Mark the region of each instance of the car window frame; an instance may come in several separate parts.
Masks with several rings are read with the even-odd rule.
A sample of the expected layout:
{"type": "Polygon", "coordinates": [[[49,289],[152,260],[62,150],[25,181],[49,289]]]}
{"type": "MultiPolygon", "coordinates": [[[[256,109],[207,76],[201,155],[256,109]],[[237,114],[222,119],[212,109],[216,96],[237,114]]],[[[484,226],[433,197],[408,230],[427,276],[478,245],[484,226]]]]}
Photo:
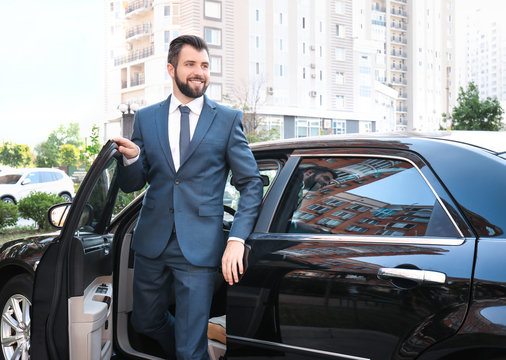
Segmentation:
{"type": "Polygon", "coordinates": [[[353,148],[332,148],[328,149],[310,149],[296,150],[291,154],[280,173],[278,181],[271,188],[271,196],[264,198],[264,210],[260,214],[254,232],[250,238],[254,240],[271,239],[302,240],[306,241],[311,240],[348,241],[417,244],[459,245],[469,237],[475,237],[467,223],[453,200],[430,167],[419,155],[411,151],[383,149],[353,148]],[[284,191],[302,159],[314,157],[354,157],[387,158],[405,161],[414,167],[421,176],[454,226],[460,237],[436,237],[428,236],[424,237],[394,237],[377,235],[333,234],[321,234],[275,233],[271,231],[284,191]]]}

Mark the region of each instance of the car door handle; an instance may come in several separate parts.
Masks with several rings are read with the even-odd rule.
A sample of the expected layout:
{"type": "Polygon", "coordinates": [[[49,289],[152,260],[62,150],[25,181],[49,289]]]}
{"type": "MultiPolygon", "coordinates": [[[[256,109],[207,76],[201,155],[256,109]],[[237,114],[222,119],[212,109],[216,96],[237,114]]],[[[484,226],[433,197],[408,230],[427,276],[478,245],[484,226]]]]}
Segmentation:
{"type": "Polygon", "coordinates": [[[426,283],[431,283],[444,284],[446,281],[446,274],[440,272],[424,270],[416,269],[394,268],[380,268],[377,275],[379,279],[387,280],[402,279],[414,281],[419,284],[426,283]]]}

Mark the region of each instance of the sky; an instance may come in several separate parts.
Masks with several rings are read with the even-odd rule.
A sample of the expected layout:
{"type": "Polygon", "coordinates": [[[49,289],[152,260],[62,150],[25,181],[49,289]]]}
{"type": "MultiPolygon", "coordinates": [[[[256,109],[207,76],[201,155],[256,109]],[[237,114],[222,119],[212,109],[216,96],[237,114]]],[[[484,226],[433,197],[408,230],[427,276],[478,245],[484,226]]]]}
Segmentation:
{"type": "Polygon", "coordinates": [[[33,146],[44,141],[52,130],[56,130],[62,124],[66,125],[71,122],[79,122],[82,138],[90,135],[93,124],[100,125],[102,120],[104,91],[103,72],[104,57],[103,50],[103,0],[25,0],[2,2],[2,13],[0,17],[0,31],[2,42],[0,49],[0,144],[6,141],[33,146]]]}
{"type": "MultiPolygon", "coordinates": [[[[89,136],[93,125],[102,123],[104,89],[103,74],[104,69],[103,36],[103,26],[104,0],[24,0],[2,2],[2,13],[0,17],[0,32],[2,39],[0,50],[0,144],[5,141],[28,145],[32,148],[46,139],[50,132],[57,129],[62,124],[66,125],[73,121],[79,123],[82,137],[89,136]]],[[[485,7],[506,8],[504,0],[482,0],[479,4],[485,7]]],[[[457,0],[459,7],[467,8],[477,5],[473,0],[457,0]]]]}

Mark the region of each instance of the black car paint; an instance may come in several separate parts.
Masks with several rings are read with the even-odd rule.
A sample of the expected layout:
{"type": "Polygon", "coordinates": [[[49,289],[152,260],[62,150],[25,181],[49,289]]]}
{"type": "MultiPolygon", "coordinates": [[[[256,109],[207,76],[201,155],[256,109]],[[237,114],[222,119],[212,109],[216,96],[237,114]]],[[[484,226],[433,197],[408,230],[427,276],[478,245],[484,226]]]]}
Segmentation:
{"type": "MultiPolygon", "coordinates": [[[[255,244],[268,244],[263,252],[253,248],[250,254],[249,267],[240,284],[228,289],[227,311],[228,359],[276,358],[280,356],[292,359],[339,358],[339,354],[377,358],[419,358],[434,359],[451,354],[479,353],[497,356],[506,353],[506,265],[501,256],[506,252],[505,216],[506,193],[502,190],[506,172],[505,159],[467,145],[450,142],[406,137],[391,139],[330,139],[287,141],[277,144],[261,144],[252,146],[257,159],[275,158],[288,159],[265,201],[252,239],[255,244]],[[268,229],[276,210],[284,185],[291,175],[290,164],[297,161],[292,153],[356,152],[358,148],[365,151],[410,154],[420,158],[420,169],[448,208],[464,236],[461,246],[428,246],[424,244],[404,244],[384,253],[377,245],[365,242],[358,244],[351,241],[334,241],[336,263],[348,265],[342,249],[369,246],[375,255],[369,259],[366,252],[358,261],[362,274],[319,266],[298,257],[281,256],[271,243],[280,241],[285,250],[295,247],[303,240],[269,234],[268,229]],[[433,258],[442,258],[457,251],[451,263],[441,269],[448,278],[444,293],[435,292],[433,286],[411,286],[404,284],[391,284],[377,279],[377,267],[412,263],[408,257],[418,254],[427,259],[416,263],[422,269],[433,265],[433,258]],[[347,332],[356,332],[356,342],[338,343],[330,328],[332,317],[341,316],[339,301],[350,303],[347,332]],[[299,306],[304,297],[310,297],[309,308],[317,309],[324,304],[328,310],[319,317],[294,316],[290,307],[299,306]],[[381,314],[381,331],[371,333],[365,315],[375,309],[381,314]],[[403,313],[388,312],[390,304],[397,304],[400,292],[410,292],[402,306],[403,313]],[[382,294],[382,302],[368,303],[371,293],[382,294]],[[398,324],[405,324],[412,329],[408,334],[400,333],[398,324]],[[426,320],[419,322],[414,314],[426,316],[426,320]],[[361,295],[350,299],[350,289],[361,295]],[[393,351],[385,350],[384,343],[390,343],[393,351]],[[291,332],[280,332],[287,323],[291,332]],[[439,311],[437,317],[430,317],[435,308],[439,311]],[[322,345],[323,333],[328,339],[322,345]],[[366,336],[366,346],[361,336],[366,336]]],[[[56,235],[23,239],[4,244],[0,253],[1,274],[26,272],[31,274],[42,254],[56,235]]],[[[122,224],[137,216],[140,202],[139,198],[110,224],[115,233],[122,224]]],[[[309,246],[319,246],[329,240],[308,237],[309,246]]]]}

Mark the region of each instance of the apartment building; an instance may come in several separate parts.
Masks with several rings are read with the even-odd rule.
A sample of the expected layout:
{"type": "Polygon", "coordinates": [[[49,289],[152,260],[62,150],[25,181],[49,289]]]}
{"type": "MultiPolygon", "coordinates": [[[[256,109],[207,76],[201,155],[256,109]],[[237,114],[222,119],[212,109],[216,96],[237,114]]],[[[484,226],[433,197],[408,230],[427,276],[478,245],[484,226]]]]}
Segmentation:
{"type": "Polygon", "coordinates": [[[206,92],[212,100],[252,109],[262,121],[261,126],[266,129],[277,129],[280,138],[373,131],[437,129],[441,113],[445,110],[452,92],[446,89],[452,81],[452,29],[451,15],[454,0],[418,0],[415,4],[407,0],[168,0],[106,1],[106,62],[105,137],[121,133],[119,104],[131,104],[132,109],[158,102],[171,93],[171,82],[166,70],[166,57],[170,40],[181,34],[195,34],[203,37],[209,44],[212,81],[206,92]],[[419,73],[409,72],[410,67],[419,73]]]}

